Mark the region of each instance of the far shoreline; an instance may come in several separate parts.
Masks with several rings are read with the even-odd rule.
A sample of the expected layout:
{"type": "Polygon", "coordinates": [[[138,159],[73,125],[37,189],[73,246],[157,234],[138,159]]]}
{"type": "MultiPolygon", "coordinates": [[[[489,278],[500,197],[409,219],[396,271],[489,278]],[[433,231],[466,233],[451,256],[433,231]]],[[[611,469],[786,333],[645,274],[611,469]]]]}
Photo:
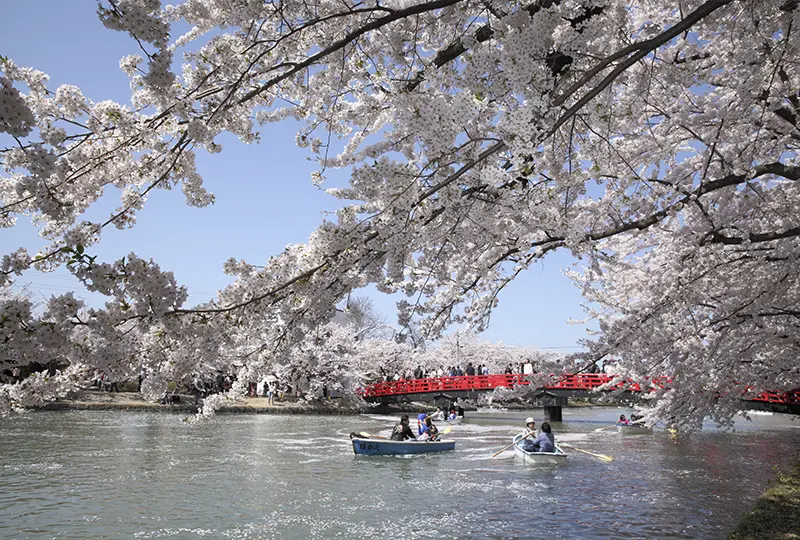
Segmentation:
{"type": "MultiPolygon", "coordinates": [[[[293,398],[275,399],[271,406],[266,397],[247,397],[232,401],[216,410],[217,414],[285,414],[346,415],[367,413],[380,414],[393,414],[407,412],[418,412],[421,408],[433,410],[435,406],[429,403],[413,402],[371,406],[349,400],[339,398],[317,399],[308,401],[293,398]]],[[[65,397],[44,405],[40,410],[95,410],[138,411],[190,414],[196,414],[199,410],[193,395],[175,394],[177,402],[167,404],[148,402],[137,392],[108,392],[91,389],[74,392],[65,397]]],[[[519,403],[510,403],[497,406],[497,411],[532,410],[539,408],[531,404],[519,403]]],[[[593,404],[584,399],[570,403],[569,408],[624,406],[619,404],[593,404]]],[[[477,408],[472,407],[464,409],[469,412],[475,412],[477,408]]]]}

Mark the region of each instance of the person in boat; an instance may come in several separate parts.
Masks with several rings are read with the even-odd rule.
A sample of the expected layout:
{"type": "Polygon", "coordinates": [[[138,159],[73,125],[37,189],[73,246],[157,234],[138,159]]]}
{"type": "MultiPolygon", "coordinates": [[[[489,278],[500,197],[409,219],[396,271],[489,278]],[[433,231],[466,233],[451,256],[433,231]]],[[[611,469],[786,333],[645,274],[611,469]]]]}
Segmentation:
{"type": "Polygon", "coordinates": [[[422,410],[420,410],[417,419],[418,435],[421,435],[423,432],[423,427],[425,419],[428,415],[422,410]]]}
{"type": "Polygon", "coordinates": [[[454,409],[450,411],[450,414],[447,419],[450,420],[455,420],[457,417],[456,412],[454,409]]]}
{"type": "Polygon", "coordinates": [[[618,422],[619,425],[630,425],[630,423],[628,419],[626,418],[624,414],[621,414],[619,419],[618,422]]]}
{"type": "Polygon", "coordinates": [[[526,427],[523,432],[523,436],[528,437],[534,437],[536,430],[536,425],[535,421],[533,417],[528,417],[525,422],[526,427]]]}
{"type": "Polygon", "coordinates": [[[437,407],[437,409],[435,413],[434,413],[430,416],[432,420],[441,421],[445,419],[445,416],[443,411],[442,411],[441,407],[437,407]]]}
{"type": "Polygon", "coordinates": [[[416,437],[410,427],[410,423],[408,415],[401,415],[400,423],[395,426],[392,432],[390,439],[396,441],[403,441],[409,439],[416,440],[416,437]]]}
{"type": "Polygon", "coordinates": [[[543,422],[539,436],[535,440],[525,439],[523,443],[523,450],[530,452],[537,452],[552,453],[556,452],[554,437],[550,424],[547,422],[543,422]]]}
{"type": "Polygon", "coordinates": [[[532,451],[532,443],[535,438],[536,430],[536,425],[535,421],[533,417],[528,417],[525,422],[525,428],[521,434],[522,437],[519,443],[522,449],[528,451],[532,451]]]}
{"type": "Polygon", "coordinates": [[[419,440],[426,440],[435,441],[439,436],[439,432],[438,428],[434,425],[430,417],[426,417],[423,423],[422,429],[422,433],[420,435],[419,440]]]}

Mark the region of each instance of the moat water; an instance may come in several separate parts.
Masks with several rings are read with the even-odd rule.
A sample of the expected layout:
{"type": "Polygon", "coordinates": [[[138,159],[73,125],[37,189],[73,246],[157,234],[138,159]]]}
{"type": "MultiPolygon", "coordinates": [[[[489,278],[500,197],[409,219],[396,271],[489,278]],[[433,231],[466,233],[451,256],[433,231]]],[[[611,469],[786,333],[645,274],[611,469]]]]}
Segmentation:
{"type": "Polygon", "coordinates": [[[707,430],[674,440],[665,431],[643,436],[621,436],[613,430],[598,433],[594,429],[612,424],[622,410],[607,408],[565,409],[564,423],[553,423],[556,439],[587,450],[614,456],[610,464],[573,451],[566,466],[537,468],[524,465],[509,451],[492,458],[520,430],[526,416],[533,414],[541,424],[541,411],[492,411],[472,413],[447,436],[457,440],[455,452],[399,457],[354,456],[348,434],[354,430],[387,435],[395,419],[376,415],[339,416],[221,415],[192,427],[180,415],[113,411],[29,412],[0,420],[0,539],[222,538],[231,539],[382,538],[440,539],[585,538],[723,538],[749,509],[778,469],[800,460],[800,419],[785,415],[760,415],[738,422],[736,432],[722,432],[709,425],[707,430]]]}

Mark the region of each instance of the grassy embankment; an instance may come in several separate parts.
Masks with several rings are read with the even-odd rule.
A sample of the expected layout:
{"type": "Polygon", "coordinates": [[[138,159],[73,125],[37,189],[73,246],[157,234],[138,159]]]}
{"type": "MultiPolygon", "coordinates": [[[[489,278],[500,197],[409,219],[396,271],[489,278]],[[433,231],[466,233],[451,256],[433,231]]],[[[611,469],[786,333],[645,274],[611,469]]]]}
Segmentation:
{"type": "Polygon", "coordinates": [[[737,529],[728,536],[728,540],[795,540],[800,539],[800,463],[797,463],[792,470],[779,475],[776,480],[761,496],[754,509],[743,518],[737,529]]]}

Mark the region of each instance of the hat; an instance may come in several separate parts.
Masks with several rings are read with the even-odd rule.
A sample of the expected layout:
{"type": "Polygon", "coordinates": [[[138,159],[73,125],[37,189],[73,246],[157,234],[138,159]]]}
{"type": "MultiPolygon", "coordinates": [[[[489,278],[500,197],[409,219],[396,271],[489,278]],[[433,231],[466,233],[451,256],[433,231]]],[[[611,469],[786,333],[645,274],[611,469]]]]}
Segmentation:
{"type": "Polygon", "coordinates": [[[526,425],[530,423],[535,423],[535,421],[533,417],[528,417],[525,422],[526,424],[526,425]]]}

